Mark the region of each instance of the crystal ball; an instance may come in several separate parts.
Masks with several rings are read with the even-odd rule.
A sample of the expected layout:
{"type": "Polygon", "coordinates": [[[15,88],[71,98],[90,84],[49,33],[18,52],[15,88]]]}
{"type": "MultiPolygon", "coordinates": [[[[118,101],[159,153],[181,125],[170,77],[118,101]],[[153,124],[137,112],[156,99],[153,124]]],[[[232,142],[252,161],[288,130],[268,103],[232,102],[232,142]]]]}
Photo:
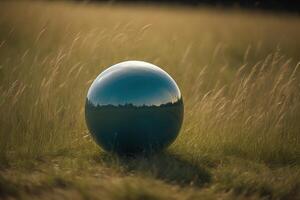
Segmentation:
{"type": "Polygon", "coordinates": [[[126,61],[114,65],[108,68],[98,75],[89,88],[86,99],[85,112],[86,124],[95,142],[106,151],[118,154],[126,154],[149,153],[160,151],[169,146],[175,140],[179,133],[183,121],[184,107],[181,93],[176,83],[169,74],[160,68],[152,64],[141,61],[126,61]]]}

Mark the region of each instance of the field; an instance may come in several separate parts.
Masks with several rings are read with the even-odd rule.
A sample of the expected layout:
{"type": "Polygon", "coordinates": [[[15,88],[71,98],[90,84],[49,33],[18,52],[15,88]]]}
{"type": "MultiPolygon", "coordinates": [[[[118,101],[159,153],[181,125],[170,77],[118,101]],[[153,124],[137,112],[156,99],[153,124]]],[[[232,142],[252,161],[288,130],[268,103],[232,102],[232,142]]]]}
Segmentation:
{"type": "Polygon", "coordinates": [[[128,200],[167,199],[300,199],[300,18],[296,16],[234,9],[230,10],[203,8],[184,8],[180,7],[129,5],[93,4],[65,2],[0,2],[0,199],[124,199],[128,200]],[[150,156],[120,157],[103,152],[91,139],[85,124],[84,107],[87,90],[94,79],[104,68],[125,60],[144,60],[160,66],[175,79],[182,92],[185,106],[184,124],[176,141],[164,152],[150,156]]]}

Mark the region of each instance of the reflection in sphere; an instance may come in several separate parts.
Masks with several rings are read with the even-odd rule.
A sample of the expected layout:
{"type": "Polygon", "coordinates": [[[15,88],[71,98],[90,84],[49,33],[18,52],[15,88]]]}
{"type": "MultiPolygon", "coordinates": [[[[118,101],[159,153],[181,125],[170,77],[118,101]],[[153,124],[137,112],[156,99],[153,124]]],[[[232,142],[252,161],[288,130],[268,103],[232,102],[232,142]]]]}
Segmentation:
{"type": "Polygon", "coordinates": [[[127,61],[115,65],[102,72],[94,81],[88,91],[85,108],[86,122],[89,130],[95,140],[104,150],[121,154],[149,153],[161,150],[171,144],[176,138],[179,132],[183,119],[183,102],[180,91],[174,80],[164,71],[158,67],[149,63],[138,61],[127,61]]]}

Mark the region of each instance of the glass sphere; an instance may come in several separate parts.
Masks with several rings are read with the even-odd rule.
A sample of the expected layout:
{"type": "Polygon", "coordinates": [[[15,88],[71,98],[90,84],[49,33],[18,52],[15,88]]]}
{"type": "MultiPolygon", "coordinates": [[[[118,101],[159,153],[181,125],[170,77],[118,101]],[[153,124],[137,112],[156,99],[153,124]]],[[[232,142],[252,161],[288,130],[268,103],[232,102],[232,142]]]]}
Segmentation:
{"type": "Polygon", "coordinates": [[[125,61],[112,66],[102,72],[93,82],[88,91],[85,108],[85,114],[87,126],[95,141],[106,151],[123,154],[150,153],[164,149],[172,143],[177,137],[182,124],[184,109],[181,93],[175,81],[165,71],[154,65],[146,62],[138,61],[125,61]]]}

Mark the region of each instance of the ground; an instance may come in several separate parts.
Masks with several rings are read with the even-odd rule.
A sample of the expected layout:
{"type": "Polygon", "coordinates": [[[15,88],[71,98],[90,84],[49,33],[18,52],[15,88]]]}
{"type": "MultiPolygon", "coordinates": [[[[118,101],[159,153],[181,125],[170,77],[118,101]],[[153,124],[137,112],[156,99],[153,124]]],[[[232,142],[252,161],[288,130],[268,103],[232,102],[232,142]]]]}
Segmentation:
{"type": "Polygon", "coordinates": [[[20,2],[0,2],[0,192],[0,199],[190,199],[300,199],[300,63],[300,21],[298,16],[231,9],[192,8],[147,6],[137,5],[93,4],[66,2],[18,1],[20,2]],[[181,90],[185,106],[184,122],[178,138],[167,150],[153,155],[141,155],[134,157],[121,157],[105,152],[94,143],[85,125],[84,106],[87,91],[93,80],[104,69],[123,60],[144,60],[160,66],[174,78],[181,90]]]}

